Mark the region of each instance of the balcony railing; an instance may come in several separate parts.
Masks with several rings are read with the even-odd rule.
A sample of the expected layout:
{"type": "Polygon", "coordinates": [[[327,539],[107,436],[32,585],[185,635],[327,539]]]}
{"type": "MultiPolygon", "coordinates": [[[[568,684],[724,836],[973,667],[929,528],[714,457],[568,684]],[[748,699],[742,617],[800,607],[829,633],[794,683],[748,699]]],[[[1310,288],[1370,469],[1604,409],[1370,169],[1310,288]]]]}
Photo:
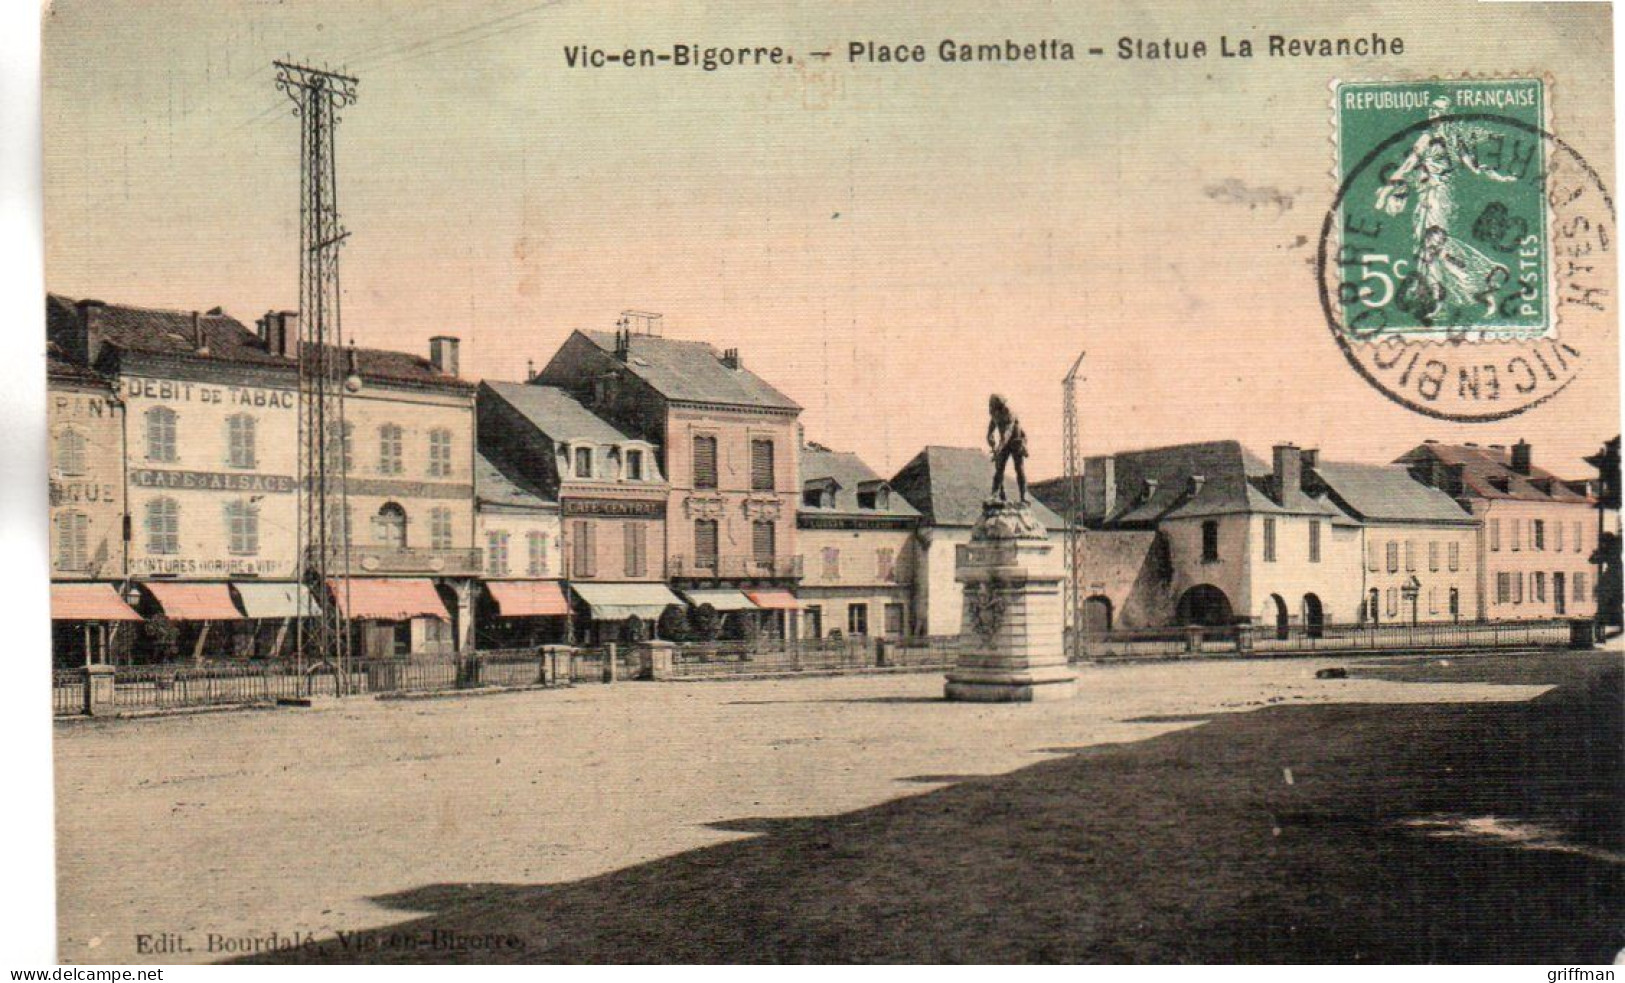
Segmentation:
{"type": "Polygon", "coordinates": [[[335,573],[339,565],[347,560],[349,576],[362,577],[372,575],[402,575],[411,574],[455,577],[476,576],[482,572],[483,556],[479,548],[451,548],[445,549],[367,545],[352,545],[346,550],[339,546],[327,550],[329,573],[335,573]]]}
{"type": "Polygon", "coordinates": [[[714,557],[695,557],[673,554],[668,561],[669,576],[674,579],[705,580],[746,579],[799,579],[802,575],[802,557],[786,555],[760,559],[752,555],[722,555],[714,557]]]}

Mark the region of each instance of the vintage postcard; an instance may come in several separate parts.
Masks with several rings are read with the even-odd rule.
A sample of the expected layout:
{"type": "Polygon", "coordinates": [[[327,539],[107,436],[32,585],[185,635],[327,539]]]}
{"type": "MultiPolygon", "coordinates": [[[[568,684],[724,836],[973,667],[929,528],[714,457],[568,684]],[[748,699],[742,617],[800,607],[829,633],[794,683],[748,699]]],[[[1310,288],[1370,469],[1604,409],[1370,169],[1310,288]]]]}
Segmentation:
{"type": "Polygon", "coordinates": [[[1615,72],[1611,7],[1578,2],[1093,3],[57,0],[42,8],[44,283],[20,318],[12,352],[44,376],[49,503],[32,522],[49,563],[49,642],[15,653],[52,722],[58,958],[63,964],[688,963],[1534,964],[1561,980],[1610,980],[1625,943],[1615,72]]]}

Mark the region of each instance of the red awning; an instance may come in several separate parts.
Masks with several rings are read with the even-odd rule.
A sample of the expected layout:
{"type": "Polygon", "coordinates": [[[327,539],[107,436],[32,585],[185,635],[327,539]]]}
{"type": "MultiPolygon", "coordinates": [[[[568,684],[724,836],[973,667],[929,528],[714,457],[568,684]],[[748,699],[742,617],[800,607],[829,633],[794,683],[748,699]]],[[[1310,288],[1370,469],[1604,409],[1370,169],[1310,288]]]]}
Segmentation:
{"type": "Polygon", "coordinates": [[[403,621],[418,617],[431,617],[450,621],[449,614],[433,583],[425,579],[386,579],[352,578],[329,580],[329,586],[335,601],[346,617],[355,620],[403,621]]]}
{"type": "Polygon", "coordinates": [[[245,617],[233,601],[227,583],[146,582],[141,585],[159,604],[165,616],[172,620],[212,621],[217,620],[238,620],[245,617]]]}
{"type": "Polygon", "coordinates": [[[51,585],[51,614],[53,620],[70,621],[141,621],[141,617],[125,603],[110,583],[61,583],[51,585]]]}
{"type": "Polygon", "coordinates": [[[571,612],[559,581],[490,581],[484,585],[503,617],[566,616],[571,612]]]}
{"type": "Polygon", "coordinates": [[[780,589],[745,591],[746,596],[759,607],[764,609],[777,610],[795,611],[800,609],[798,601],[789,591],[780,589]]]}

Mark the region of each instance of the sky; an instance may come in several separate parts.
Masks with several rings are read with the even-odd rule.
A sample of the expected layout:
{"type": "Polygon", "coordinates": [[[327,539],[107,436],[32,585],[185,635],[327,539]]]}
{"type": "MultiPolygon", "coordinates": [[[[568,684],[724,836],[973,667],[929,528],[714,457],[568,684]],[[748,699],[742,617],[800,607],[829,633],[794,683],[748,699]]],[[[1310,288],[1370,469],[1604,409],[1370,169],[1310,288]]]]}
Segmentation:
{"type": "Polygon", "coordinates": [[[1079,399],[1083,453],[1232,437],[1260,453],[1285,440],[1346,460],[1388,461],[1423,439],[1534,444],[1536,463],[1580,477],[1580,458],[1619,430],[1617,312],[1582,378],[1550,403],[1496,424],[1443,424],[1392,403],[1351,369],[1324,323],[1312,259],[1334,188],[1330,80],[1546,73],[1555,131],[1614,183],[1611,27],[1607,8],[1585,5],[1435,3],[1171,4],[780,2],[771,3],[387,2],[380,0],[58,0],[44,13],[44,167],[47,288],[73,296],[176,309],[224,308],[244,321],[297,303],[298,127],[270,65],[281,56],[344,69],[361,80],[338,133],[345,325],[359,344],[424,352],[435,333],[462,337],[464,375],[514,380],[543,363],[574,328],[609,329],[623,309],[661,312],[666,335],[740,348],[746,364],[802,404],[808,438],[858,454],[889,475],[927,444],[978,445],[991,391],[1007,395],[1030,433],[1035,478],[1061,468],[1061,375],[1086,350],[1079,399]],[[1369,35],[1404,37],[1399,58],[1116,60],[1119,37],[1159,40],[1369,35]],[[718,71],[565,68],[565,45],[666,47],[677,42],[835,51],[829,62],[718,71]],[[1077,63],[945,66],[934,59],[942,40],[1072,40],[1077,63]],[[925,44],[924,65],[849,65],[842,56],[853,39],[925,44]]]}

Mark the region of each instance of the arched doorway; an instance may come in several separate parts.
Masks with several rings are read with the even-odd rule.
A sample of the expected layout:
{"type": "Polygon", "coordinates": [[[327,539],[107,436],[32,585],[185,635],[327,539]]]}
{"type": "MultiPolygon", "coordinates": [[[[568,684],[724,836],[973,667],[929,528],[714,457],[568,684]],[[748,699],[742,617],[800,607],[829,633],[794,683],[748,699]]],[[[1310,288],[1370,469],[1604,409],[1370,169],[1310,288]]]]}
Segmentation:
{"type": "Polygon", "coordinates": [[[1312,593],[1304,594],[1302,603],[1303,609],[1303,623],[1305,627],[1307,636],[1311,638],[1319,638],[1323,636],[1324,620],[1324,612],[1322,604],[1318,596],[1312,593]]]}
{"type": "Polygon", "coordinates": [[[1083,606],[1083,626],[1085,633],[1090,634],[1107,632],[1111,630],[1113,618],[1113,609],[1110,599],[1102,595],[1094,595],[1085,599],[1083,606]]]}
{"type": "Polygon", "coordinates": [[[1188,589],[1179,597],[1176,607],[1176,619],[1180,624],[1208,627],[1228,626],[1234,624],[1233,609],[1226,595],[1218,588],[1210,584],[1199,584],[1188,589]]]}
{"type": "Polygon", "coordinates": [[[1266,617],[1273,618],[1277,640],[1286,640],[1289,636],[1289,610],[1284,600],[1279,594],[1271,594],[1266,605],[1266,617]]]}

